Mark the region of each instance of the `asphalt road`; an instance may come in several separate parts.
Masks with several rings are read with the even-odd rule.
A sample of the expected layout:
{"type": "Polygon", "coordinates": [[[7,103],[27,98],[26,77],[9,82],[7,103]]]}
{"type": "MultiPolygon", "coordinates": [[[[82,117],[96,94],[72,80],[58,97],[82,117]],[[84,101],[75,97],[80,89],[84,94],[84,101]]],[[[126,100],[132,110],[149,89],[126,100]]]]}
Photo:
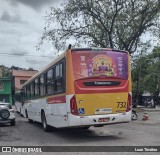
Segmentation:
{"type": "Polygon", "coordinates": [[[16,126],[4,125],[6,126],[0,126],[0,146],[160,146],[160,112],[149,112],[149,121],[142,121],[143,113],[138,113],[139,119],[126,124],[122,124],[110,125],[103,127],[96,128],[92,126],[89,130],[79,129],[62,129],[55,132],[54,131],[50,132],[44,132],[42,128],[40,123],[29,123],[26,118],[24,118],[16,114],[16,126]]]}

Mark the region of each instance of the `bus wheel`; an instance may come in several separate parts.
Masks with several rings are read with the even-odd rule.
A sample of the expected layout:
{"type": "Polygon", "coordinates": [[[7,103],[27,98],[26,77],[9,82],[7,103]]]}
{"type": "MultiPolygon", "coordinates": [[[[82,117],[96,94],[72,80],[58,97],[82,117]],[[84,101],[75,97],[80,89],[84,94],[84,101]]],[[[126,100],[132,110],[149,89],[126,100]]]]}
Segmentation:
{"type": "Polygon", "coordinates": [[[46,116],[45,118],[45,113],[43,111],[41,115],[42,126],[44,130],[44,131],[48,132],[49,130],[49,126],[47,125],[46,116]]]}
{"type": "Polygon", "coordinates": [[[26,116],[26,118],[28,118],[28,114],[27,110],[25,110],[26,116]]]}
{"type": "Polygon", "coordinates": [[[90,126],[86,127],[83,127],[83,129],[87,129],[86,130],[90,128],[90,126]]]}
{"type": "Polygon", "coordinates": [[[21,107],[20,110],[20,116],[23,116],[21,111],[21,107]]]}
{"type": "Polygon", "coordinates": [[[29,123],[33,123],[33,120],[28,118],[29,123]]]}

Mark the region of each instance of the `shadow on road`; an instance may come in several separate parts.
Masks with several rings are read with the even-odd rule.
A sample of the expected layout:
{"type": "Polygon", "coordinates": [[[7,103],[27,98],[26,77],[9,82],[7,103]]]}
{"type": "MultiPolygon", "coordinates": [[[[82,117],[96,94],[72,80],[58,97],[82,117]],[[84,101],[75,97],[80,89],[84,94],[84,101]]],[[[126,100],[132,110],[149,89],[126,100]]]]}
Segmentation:
{"type": "Polygon", "coordinates": [[[0,127],[7,127],[11,126],[10,123],[6,123],[8,124],[0,124],[0,127]]]}
{"type": "MultiPolygon", "coordinates": [[[[114,135],[115,134],[110,132],[103,127],[96,128],[92,127],[90,127],[90,129],[71,128],[56,129],[51,127],[51,131],[46,134],[46,132],[44,132],[44,135],[49,136],[49,134],[51,139],[51,136],[55,137],[55,136],[66,140],[67,141],[78,143],[81,142],[87,142],[100,140],[101,141],[106,141],[114,140],[123,139],[120,135],[124,134],[120,132],[118,134],[114,135]]],[[[40,128],[40,130],[43,130],[42,127],[41,123],[35,122],[31,125],[35,125],[33,126],[40,128]]]]}

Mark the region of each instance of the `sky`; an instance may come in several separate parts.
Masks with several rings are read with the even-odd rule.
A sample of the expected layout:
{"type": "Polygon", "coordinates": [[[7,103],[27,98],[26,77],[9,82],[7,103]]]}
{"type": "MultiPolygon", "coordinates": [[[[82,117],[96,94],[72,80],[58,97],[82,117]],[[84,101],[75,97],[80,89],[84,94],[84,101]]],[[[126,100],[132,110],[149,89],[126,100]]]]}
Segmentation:
{"type": "Polygon", "coordinates": [[[44,43],[40,51],[36,50],[36,46],[40,40],[40,38],[44,32],[45,22],[45,18],[46,12],[50,12],[50,7],[55,7],[60,5],[61,0],[0,0],[0,65],[4,65],[8,67],[14,66],[29,69],[27,68],[32,68],[37,70],[41,70],[45,66],[51,62],[51,61],[57,57],[54,53],[55,50],[51,44],[52,43],[44,43]]]}
{"type": "MultiPolygon", "coordinates": [[[[38,50],[36,50],[36,46],[37,46],[44,31],[45,23],[45,17],[47,12],[50,13],[50,7],[57,7],[61,5],[59,4],[65,0],[0,0],[0,65],[4,65],[8,67],[14,66],[27,69],[32,68],[36,70],[40,70],[47,66],[50,62],[56,58],[56,50],[51,43],[44,42],[43,46],[38,50]]],[[[149,37],[147,33],[145,37],[145,34],[142,39],[144,40],[149,37]]],[[[152,43],[155,44],[155,42],[152,43]]]]}

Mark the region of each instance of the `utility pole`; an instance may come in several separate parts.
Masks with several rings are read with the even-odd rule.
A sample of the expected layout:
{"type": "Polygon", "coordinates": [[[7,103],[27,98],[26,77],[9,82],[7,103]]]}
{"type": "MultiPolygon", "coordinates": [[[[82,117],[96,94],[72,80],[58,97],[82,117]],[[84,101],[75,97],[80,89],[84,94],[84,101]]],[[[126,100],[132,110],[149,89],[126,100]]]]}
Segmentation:
{"type": "Polygon", "coordinates": [[[140,103],[139,99],[140,91],[140,84],[141,74],[142,64],[141,60],[142,52],[141,50],[139,61],[139,65],[138,74],[137,84],[136,93],[136,104],[139,105],[140,103]]]}
{"type": "Polygon", "coordinates": [[[159,80],[160,74],[152,74],[155,75],[157,78],[157,84],[154,98],[154,108],[156,108],[156,105],[159,105],[159,91],[160,93],[159,80]]]}

